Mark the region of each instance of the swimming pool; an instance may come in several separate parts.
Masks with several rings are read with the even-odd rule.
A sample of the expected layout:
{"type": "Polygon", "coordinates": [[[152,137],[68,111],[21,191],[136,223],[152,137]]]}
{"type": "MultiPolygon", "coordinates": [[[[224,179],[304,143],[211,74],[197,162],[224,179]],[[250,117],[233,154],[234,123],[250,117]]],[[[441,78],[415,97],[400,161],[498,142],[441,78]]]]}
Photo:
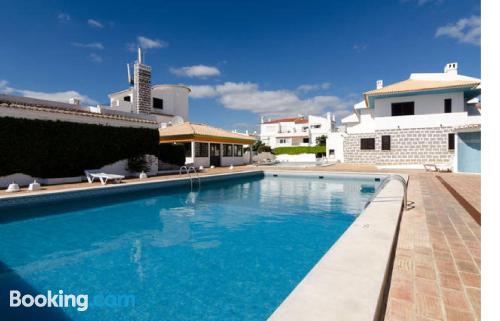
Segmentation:
{"type": "Polygon", "coordinates": [[[87,311],[80,312],[75,308],[37,310],[30,308],[23,312],[50,315],[51,319],[98,320],[264,320],[273,312],[322,256],[353,222],[373,193],[378,183],[370,176],[302,176],[281,174],[277,176],[256,174],[250,177],[226,179],[202,184],[201,189],[190,192],[187,185],[102,197],[84,198],[40,206],[36,210],[20,206],[1,214],[8,218],[0,226],[0,260],[3,265],[0,276],[1,296],[1,315],[17,313],[22,310],[5,307],[9,290],[19,289],[24,293],[45,293],[62,289],[65,293],[88,294],[90,303],[87,311]],[[122,303],[97,304],[92,298],[116,298],[122,296],[132,299],[122,303]]]}

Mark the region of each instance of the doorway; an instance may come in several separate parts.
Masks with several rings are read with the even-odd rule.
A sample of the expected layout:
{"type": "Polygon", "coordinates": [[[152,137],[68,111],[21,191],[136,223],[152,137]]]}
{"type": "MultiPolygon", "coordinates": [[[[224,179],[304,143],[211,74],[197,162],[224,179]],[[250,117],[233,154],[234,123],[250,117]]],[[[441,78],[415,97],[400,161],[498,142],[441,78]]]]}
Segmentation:
{"type": "Polygon", "coordinates": [[[221,165],[221,145],[219,144],[210,143],[210,166],[220,167],[221,165]]]}

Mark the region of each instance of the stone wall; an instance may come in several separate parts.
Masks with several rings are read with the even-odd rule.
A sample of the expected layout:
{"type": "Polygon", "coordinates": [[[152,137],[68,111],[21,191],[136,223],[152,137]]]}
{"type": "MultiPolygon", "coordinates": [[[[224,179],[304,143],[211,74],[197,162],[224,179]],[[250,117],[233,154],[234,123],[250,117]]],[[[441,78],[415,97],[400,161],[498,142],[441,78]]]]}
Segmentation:
{"type": "Polygon", "coordinates": [[[134,66],[134,90],[136,95],[134,100],[136,112],[139,113],[143,113],[150,114],[152,109],[151,102],[151,68],[148,66],[137,62],[134,66]]]}
{"type": "Polygon", "coordinates": [[[454,150],[448,150],[448,134],[452,132],[452,127],[435,127],[433,128],[420,128],[379,130],[374,133],[368,134],[349,134],[344,140],[344,161],[347,163],[365,163],[385,165],[410,164],[439,163],[447,163],[454,154],[454,150]],[[360,138],[375,138],[375,150],[360,150],[360,138]],[[391,150],[381,150],[381,135],[391,135],[391,150]]]}

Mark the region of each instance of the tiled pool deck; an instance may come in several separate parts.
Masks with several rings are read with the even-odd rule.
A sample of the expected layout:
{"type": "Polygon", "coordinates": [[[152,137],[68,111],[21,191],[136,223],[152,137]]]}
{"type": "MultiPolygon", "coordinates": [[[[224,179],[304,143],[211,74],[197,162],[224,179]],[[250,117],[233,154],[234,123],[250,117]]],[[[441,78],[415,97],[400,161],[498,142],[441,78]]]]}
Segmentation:
{"type": "MultiPolygon", "coordinates": [[[[470,320],[480,321],[480,261],[480,226],[450,193],[438,179],[437,174],[480,213],[480,176],[443,173],[438,174],[419,171],[402,171],[394,170],[390,172],[403,172],[410,175],[410,182],[408,192],[408,200],[414,202],[414,208],[403,213],[397,244],[388,296],[385,320],[393,321],[470,320]]],[[[382,172],[371,165],[342,165],[311,169],[317,171],[382,172]]],[[[225,168],[211,169],[201,175],[252,170],[256,167],[237,167],[232,170],[225,168]]],[[[52,186],[48,190],[89,187],[87,183],[52,186]]],[[[177,174],[165,177],[155,177],[147,180],[156,180],[180,177],[177,174]]],[[[138,180],[132,179],[124,182],[133,182],[138,180]]],[[[301,168],[296,170],[303,171],[308,169],[301,168]]]]}

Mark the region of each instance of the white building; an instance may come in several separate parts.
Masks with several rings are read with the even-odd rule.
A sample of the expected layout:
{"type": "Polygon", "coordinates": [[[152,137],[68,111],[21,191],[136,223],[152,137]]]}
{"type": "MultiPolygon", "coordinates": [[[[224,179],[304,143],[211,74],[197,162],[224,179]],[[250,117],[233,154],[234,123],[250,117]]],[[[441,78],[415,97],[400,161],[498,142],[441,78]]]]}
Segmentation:
{"type": "Polygon", "coordinates": [[[458,75],[458,63],[450,63],[445,66],[443,73],[412,73],[409,79],[384,87],[381,80],[377,81],[377,88],[364,93],[364,100],[355,105],[352,114],[342,119],[345,129],[345,133],[334,133],[330,135],[327,145],[327,154],[333,154],[340,161],[355,163],[367,163],[387,165],[420,165],[428,163],[446,163],[454,159],[455,171],[480,172],[480,120],[480,108],[477,108],[477,100],[472,100],[481,94],[480,79],[458,75]],[[463,159],[475,159],[474,165],[462,163],[463,159]],[[471,129],[477,134],[463,133],[465,127],[469,133],[471,129]],[[475,141],[474,147],[470,149],[470,141],[475,141]],[[467,148],[466,155],[460,154],[467,148]],[[462,142],[468,148],[460,147],[462,142]]]}
{"type": "Polygon", "coordinates": [[[294,146],[316,146],[316,138],[323,136],[328,136],[328,134],[333,132],[335,125],[335,118],[331,113],[327,113],[325,117],[317,116],[302,116],[286,118],[281,118],[264,120],[264,118],[261,119],[260,134],[260,140],[266,145],[272,148],[294,146]]]}

